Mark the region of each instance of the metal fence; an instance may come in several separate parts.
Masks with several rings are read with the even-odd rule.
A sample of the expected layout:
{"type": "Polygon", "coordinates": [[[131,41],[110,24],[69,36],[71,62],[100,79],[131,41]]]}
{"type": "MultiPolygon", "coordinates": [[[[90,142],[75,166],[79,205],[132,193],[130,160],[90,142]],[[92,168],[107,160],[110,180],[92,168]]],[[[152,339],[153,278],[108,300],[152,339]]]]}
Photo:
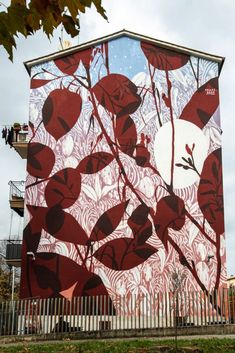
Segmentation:
{"type": "Polygon", "coordinates": [[[159,293],[153,296],[147,295],[143,296],[139,295],[116,296],[78,297],[67,300],[63,298],[36,299],[34,298],[16,301],[2,302],[0,305],[0,335],[17,335],[48,334],[60,332],[67,332],[116,330],[166,328],[181,326],[205,326],[210,325],[235,324],[235,288],[222,288],[222,289],[210,292],[177,292],[159,293]]]}

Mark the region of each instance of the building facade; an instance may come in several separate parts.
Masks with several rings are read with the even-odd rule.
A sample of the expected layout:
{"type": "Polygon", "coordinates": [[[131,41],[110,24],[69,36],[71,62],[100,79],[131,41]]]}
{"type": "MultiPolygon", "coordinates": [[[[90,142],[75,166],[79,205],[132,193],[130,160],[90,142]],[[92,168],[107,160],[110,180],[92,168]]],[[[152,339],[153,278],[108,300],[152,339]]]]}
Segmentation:
{"type": "Polygon", "coordinates": [[[223,58],[162,42],[125,31],[92,42],[26,63],[31,79],[30,107],[26,187],[25,194],[25,226],[23,239],[21,297],[60,297],[69,299],[74,296],[129,294],[143,295],[173,290],[175,274],[184,281],[184,288],[189,291],[198,290],[209,290],[223,286],[226,282],[223,197],[218,77],[223,63],[223,58]]]}

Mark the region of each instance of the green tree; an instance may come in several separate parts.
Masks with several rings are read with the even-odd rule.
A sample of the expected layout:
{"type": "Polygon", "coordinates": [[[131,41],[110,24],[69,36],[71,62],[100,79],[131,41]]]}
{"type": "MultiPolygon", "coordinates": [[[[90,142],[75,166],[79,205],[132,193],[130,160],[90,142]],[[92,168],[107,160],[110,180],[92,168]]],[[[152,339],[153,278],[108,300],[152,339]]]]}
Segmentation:
{"type": "Polygon", "coordinates": [[[10,300],[11,298],[11,276],[10,269],[6,268],[5,263],[4,265],[4,260],[0,258],[0,301],[10,300]]]}
{"type": "Polygon", "coordinates": [[[0,44],[5,48],[9,55],[10,60],[13,60],[13,47],[17,48],[15,38],[20,34],[26,37],[33,34],[41,28],[50,39],[55,29],[60,25],[64,27],[67,33],[73,37],[77,36],[80,28],[79,19],[79,13],[85,13],[86,9],[94,5],[98,13],[105,19],[107,19],[106,12],[102,5],[102,0],[29,0],[11,0],[10,5],[6,6],[3,2],[0,1],[0,7],[2,11],[0,13],[0,44]]]}
{"type": "MultiPolygon", "coordinates": [[[[12,294],[13,269],[12,267],[7,264],[5,259],[6,251],[7,240],[1,240],[0,243],[0,301],[11,300],[12,294]]],[[[15,267],[14,270],[14,299],[17,300],[19,296],[20,274],[20,268],[15,267]]]]}

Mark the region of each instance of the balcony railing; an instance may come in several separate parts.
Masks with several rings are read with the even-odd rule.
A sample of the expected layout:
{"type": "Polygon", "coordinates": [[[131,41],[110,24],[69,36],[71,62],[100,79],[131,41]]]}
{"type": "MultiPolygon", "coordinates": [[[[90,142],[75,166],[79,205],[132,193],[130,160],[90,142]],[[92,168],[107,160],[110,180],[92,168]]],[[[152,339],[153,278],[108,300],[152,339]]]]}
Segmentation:
{"type": "Polygon", "coordinates": [[[22,241],[20,240],[9,240],[6,245],[6,257],[5,255],[6,262],[9,266],[13,266],[18,267],[21,265],[21,257],[22,241]]]}
{"type": "Polygon", "coordinates": [[[11,181],[9,182],[10,188],[10,192],[9,197],[10,207],[22,217],[23,217],[24,213],[24,205],[25,185],[25,181],[11,181]]]}
{"type": "Polygon", "coordinates": [[[23,125],[17,124],[12,125],[14,126],[5,126],[3,130],[2,131],[2,138],[4,138],[6,143],[7,144],[14,148],[20,155],[23,159],[26,159],[27,157],[28,134],[28,125],[26,124],[21,124],[23,125]]]}

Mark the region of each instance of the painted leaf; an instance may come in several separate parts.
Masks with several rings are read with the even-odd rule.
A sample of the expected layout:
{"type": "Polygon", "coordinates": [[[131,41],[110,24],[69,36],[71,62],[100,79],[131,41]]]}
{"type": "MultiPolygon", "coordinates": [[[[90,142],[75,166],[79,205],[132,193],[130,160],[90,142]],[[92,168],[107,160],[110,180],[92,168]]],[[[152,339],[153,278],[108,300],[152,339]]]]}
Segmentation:
{"type": "Polygon", "coordinates": [[[150,153],[146,147],[142,144],[138,144],[137,146],[136,144],[136,154],[135,158],[136,162],[137,165],[143,167],[149,167],[150,165],[150,153]]]}
{"type": "Polygon", "coordinates": [[[51,82],[51,80],[41,79],[33,79],[31,80],[31,84],[30,88],[33,89],[39,88],[45,85],[50,82],[51,82]]]}
{"type": "Polygon", "coordinates": [[[110,153],[104,152],[96,152],[90,155],[89,155],[82,160],[79,164],[77,168],[77,170],[81,173],[88,174],[92,174],[96,173],[104,168],[112,162],[114,158],[110,153]]]}
{"type": "Polygon", "coordinates": [[[149,221],[148,216],[150,212],[150,208],[145,204],[141,204],[134,210],[128,220],[128,225],[132,230],[134,238],[138,246],[139,245],[143,245],[148,239],[152,234],[152,224],[150,220],[149,221]]]}
{"type": "Polygon", "coordinates": [[[61,89],[56,89],[50,93],[44,103],[42,110],[42,114],[43,122],[47,131],[57,140],[63,136],[70,131],[77,121],[80,115],[82,106],[82,100],[79,94],[72,92],[65,88],[61,89]]]}
{"type": "Polygon", "coordinates": [[[54,61],[57,67],[65,74],[69,75],[73,75],[76,71],[78,67],[81,60],[83,64],[86,68],[89,68],[92,54],[93,48],[89,48],[73,54],[69,54],[69,56],[66,56],[62,58],[57,59],[54,61]]]}
{"type": "Polygon", "coordinates": [[[161,70],[173,70],[178,69],[185,65],[189,60],[189,56],[185,54],[175,52],[175,51],[155,46],[155,45],[149,43],[143,42],[141,42],[141,47],[149,63],[155,68],[161,70]]]}
{"type": "Polygon", "coordinates": [[[52,150],[47,146],[37,142],[30,142],[28,145],[27,172],[31,175],[37,178],[47,178],[50,174],[53,168],[55,161],[55,156],[52,150]]]}
{"type": "MultiPolygon", "coordinates": [[[[71,287],[78,281],[84,281],[86,277],[88,271],[80,266],[76,263],[70,259],[64,256],[58,254],[44,253],[36,253],[35,260],[31,261],[28,265],[29,278],[32,294],[27,296],[38,296],[42,298],[55,297],[61,296],[61,292],[71,287]]],[[[24,295],[27,295],[27,278],[23,278],[24,295]]]]}
{"type": "Polygon", "coordinates": [[[45,218],[48,211],[48,208],[46,207],[34,206],[30,205],[26,205],[29,212],[31,216],[30,225],[31,223],[32,233],[37,232],[42,230],[42,228],[45,228],[45,218]]]}
{"type": "Polygon", "coordinates": [[[97,275],[93,273],[86,270],[85,271],[84,275],[85,273],[86,277],[83,280],[78,283],[74,291],[74,295],[77,296],[81,296],[100,295],[107,295],[108,293],[100,277],[97,275]]]}
{"type": "Polygon", "coordinates": [[[79,307],[77,311],[81,314],[88,315],[94,314],[94,312],[99,315],[103,314],[111,314],[115,315],[115,308],[106,288],[103,283],[100,277],[93,273],[87,271],[84,274],[84,278],[78,282],[73,292],[73,296],[78,297],[88,297],[85,305],[85,301],[83,301],[83,305],[79,307]],[[97,295],[99,299],[97,303],[97,295]]]}
{"type": "Polygon", "coordinates": [[[204,165],[201,173],[201,177],[198,189],[198,200],[199,206],[205,218],[208,222],[213,230],[218,234],[224,233],[224,216],[223,195],[222,172],[221,153],[221,149],[217,149],[208,156],[204,163],[204,165]]]}
{"type": "Polygon", "coordinates": [[[42,289],[48,289],[50,288],[55,293],[59,293],[60,289],[60,282],[58,277],[56,273],[48,268],[44,266],[40,265],[34,265],[34,271],[37,278],[38,284],[38,286],[42,289]]]}
{"type": "Polygon", "coordinates": [[[26,251],[29,252],[36,253],[40,241],[41,235],[41,229],[43,228],[36,230],[38,231],[33,232],[33,229],[32,222],[29,222],[24,229],[23,236],[23,240],[26,245],[26,251]]]}
{"type": "Polygon", "coordinates": [[[159,201],[157,205],[157,209],[156,213],[154,217],[154,224],[157,235],[162,242],[167,251],[169,246],[167,246],[168,240],[168,228],[171,228],[177,231],[181,229],[184,225],[185,221],[185,210],[184,201],[177,196],[173,195],[168,196],[164,197],[159,201]]]}
{"type": "Polygon", "coordinates": [[[196,125],[202,129],[208,122],[212,116],[215,112],[219,105],[218,81],[218,77],[215,77],[207,82],[198,89],[193,95],[191,99],[185,107],[182,112],[180,118],[190,122],[196,125]]]}
{"type": "Polygon", "coordinates": [[[110,74],[110,75],[103,77],[92,89],[99,103],[110,112],[118,116],[127,115],[134,113],[137,109],[141,103],[141,99],[137,92],[137,88],[134,83],[124,76],[119,74],[110,74]]]}
{"type": "Polygon", "coordinates": [[[134,239],[126,238],[115,239],[110,241],[106,243],[97,250],[94,255],[100,262],[111,269],[121,271],[128,270],[137,266],[141,264],[157,251],[157,250],[148,244],[138,245],[137,246],[134,239]]]}
{"type": "Polygon", "coordinates": [[[126,209],[129,202],[129,200],[126,201],[121,203],[109,209],[100,216],[93,229],[90,236],[89,241],[97,241],[101,240],[105,238],[109,235],[116,229],[124,215],[126,209]]]}
{"type": "Polygon", "coordinates": [[[48,206],[51,207],[55,205],[59,205],[63,208],[67,208],[73,205],[79,196],[81,188],[81,176],[76,169],[70,168],[66,168],[61,170],[52,176],[46,186],[45,191],[45,198],[48,206]]]}
{"type": "Polygon", "coordinates": [[[81,226],[72,215],[62,210],[61,205],[56,205],[49,209],[46,215],[45,224],[45,230],[57,239],[66,242],[70,242],[76,244],[82,245],[86,245],[88,238],[86,233],[81,226]]]}
{"type": "MultiPolygon", "coordinates": [[[[70,309],[75,310],[76,313],[90,313],[91,307],[95,309],[97,314],[110,313],[115,313],[115,309],[106,289],[99,276],[87,270],[86,268],[79,265],[67,257],[54,253],[47,253],[37,253],[35,259],[25,263],[26,270],[22,275],[21,298],[35,297],[46,298],[52,297],[63,298],[69,300],[73,297],[82,296],[102,296],[102,301],[101,299],[97,308],[95,304],[95,300],[92,306],[81,306],[70,308],[70,301],[66,302],[66,310],[63,312],[71,312],[70,309]],[[26,276],[26,272],[29,274],[26,276]]],[[[28,257],[24,256],[23,261],[28,257]]],[[[56,309],[51,311],[55,313],[56,309]]]]}
{"type": "Polygon", "coordinates": [[[124,115],[117,118],[116,122],[115,131],[115,135],[119,144],[121,151],[125,153],[130,156],[133,156],[133,154],[135,150],[137,139],[137,133],[135,124],[132,118],[128,115],[124,115]]]}

